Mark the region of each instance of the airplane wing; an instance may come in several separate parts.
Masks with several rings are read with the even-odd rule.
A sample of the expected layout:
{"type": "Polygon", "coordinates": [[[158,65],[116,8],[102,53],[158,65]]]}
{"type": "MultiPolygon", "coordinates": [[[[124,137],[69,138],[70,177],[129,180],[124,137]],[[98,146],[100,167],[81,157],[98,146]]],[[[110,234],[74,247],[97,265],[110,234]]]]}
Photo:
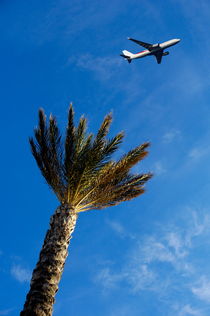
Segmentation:
{"type": "Polygon", "coordinates": [[[133,38],[128,37],[128,39],[140,45],[149,50],[150,50],[153,45],[148,43],[133,39],[133,38]]]}
{"type": "Polygon", "coordinates": [[[158,64],[160,64],[162,60],[163,52],[164,51],[158,51],[158,52],[153,55],[157,58],[156,59],[158,64]]]}

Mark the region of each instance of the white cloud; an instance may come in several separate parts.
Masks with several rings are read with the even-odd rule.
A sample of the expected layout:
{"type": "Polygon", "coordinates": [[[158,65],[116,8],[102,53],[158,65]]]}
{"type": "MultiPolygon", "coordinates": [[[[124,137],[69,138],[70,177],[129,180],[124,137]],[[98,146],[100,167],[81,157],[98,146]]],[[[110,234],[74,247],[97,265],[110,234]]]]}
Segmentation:
{"type": "Polygon", "coordinates": [[[179,130],[171,130],[167,132],[163,135],[162,140],[164,143],[168,144],[172,142],[178,138],[180,137],[181,133],[179,130]]]}
{"type": "Polygon", "coordinates": [[[97,78],[102,81],[104,81],[109,80],[112,76],[116,74],[116,69],[120,70],[119,69],[123,62],[123,60],[119,58],[114,56],[98,57],[93,56],[89,54],[81,55],[79,59],[74,58],[70,57],[68,63],[76,63],[77,66],[83,69],[88,70],[94,73],[97,78]]]}
{"type": "Polygon", "coordinates": [[[114,232],[121,238],[126,238],[124,237],[134,239],[135,237],[134,235],[129,232],[127,232],[125,228],[121,223],[117,221],[112,221],[114,220],[110,221],[111,220],[107,221],[107,223],[114,232]]]}
{"type": "Polygon", "coordinates": [[[23,267],[22,267],[19,265],[14,265],[11,269],[11,275],[18,281],[22,283],[25,282],[29,282],[31,278],[31,272],[27,269],[23,267]]]}
{"type": "Polygon", "coordinates": [[[202,312],[199,310],[192,307],[190,307],[192,306],[188,304],[180,308],[179,306],[177,309],[177,316],[204,316],[202,312]]]}
{"type": "Polygon", "coordinates": [[[125,230],[124,228],[119,222],[115,221],[108,221],[108,224],[112,229],[114,231],[121,237],[124,237],[125,235],[125,230]]]}
{"type": "Polygon", "coordinates": [[[194,251],[199,247],[198,238],[200,240],[209,235],[209,217],[206,215],[202,216],[198,211],[193,211],[189,208],[187,220],[185,217],[185,224],[182,219],[182,226],[170,225],[159,228],[154,235],[142,237],[134,236],[138,241],[132,251],[126,254],[126,259],[122,258],[123,263],[121,267],[114,268],[113,263],[104,269],[100,270],[95,280],[107,291],[114,289],[122,284],[126,285],[131,293],[139,294],[143,291],[152,291],[156,298],[170,305],[172,304],[171,298],[173,292],[182,297],[182,305],[176,309],[176,315],[183,316],[204,316],[201,310],[193,308],[183,297],[183,293],[186,293],[186,297],[193,293],[197,298],[210,304],[210,279],[206,277],[200,278],[200,272],[201,266],[198,267],[196,263],[192,260],[194,251]]]}
{"type": "MultiPolygon", "coordinates": [[[[148,265],[144,264],[134,265],[132,263],[130,267],[129,265],[124,276],[130,286],[131,291],[135,293],[137,293],[143,290],[148,290],[153,291],[157,290],[156,285],[157,277],[155,272],[150,269],[148,265]]],[[[159,289],[160,291],[161,284],[159,284],[159,289]]]]}
{"type": "Polygon", "coordinates": [[[95,281],[101,285],[105,290],[110,290],[114,288],[119,286],[122,281],[126,282],[129,286],[131,291],[135,293],[146,289],[153,290],[155,290],[155,285],[154,287],[156,276],[154,272],[150,270],[146,264],[140,264],[136,266],[132,264],[128,264],[128,266],[123,268],[124,269],[116,273],[112,271],[108,268],[102,269],[97,275],[95,279],[95,281]]]}
{"type": "MultiPolygon", "coordinates": [[[[88,54],[81,55],[79,59],[71,56],[68,60],[67,65],[74,64],[79,68],[87,71],[93,74],[96,79],[102,82],[108,86],[111,91],[106,97],[106,103],[112,103],[112,98],[120,92],[124,94],[124,102],[123,100],[124,107],[129,104],[136,102],[139,104],[140,97],[142,101],[142,98],[143,89],[141,86],[141,82],[143,81],[143,77],[139,78],[139,74],[138,69],[133,68],[128,71],[129,68],[126,67],[126,61],[118,56],[95,56],[88,53],[88,54]],[[127,79],[129,75],[129,80],[127,79]]],[[[135,127],[135,124],[139,124],[139,116],[135,114],[136,119],[138,119],[134,124],[134,116],[131,110],[129,113],[129,117],[132,121],[131,125],[135,127]]],[[[141,102],[146,106],[146,101],[141,102]]],[[[148,106],[151,107],[148,99],[148,106]]],[[[146,114],[141,113],[142,117],[146,114]]],[[[128,124],[128,115],[126,118],[128,124]]],[[[135,107],[132,108],[136,111],[135,107]]]]}
{"type": "Polygon", "coordinates": [[[155,163],[152,169],[153,169],[155,174],[157,175],[161,175],[166,173],[166,169],[161,161],[159,161],[155,162],[155,163]]]}
{"type": "Polygon", "coordinates": [[[156,237],[150,237],[144,242],[143,246],[141,245],[139,245],[139,251],[143,253],[143,257],[145,262],[150,263],[154,261],[167,262],[174,262],[175,258],[174,254],[170,250],[169,248],[160,241],[158,241],[156,237]]]}
{"type": "Polygon", "coordinates": [[[167,235],[166,239],[168,243],[168,246],[174,249],[175,253],[178,257],[183,256],[185,256],[186,252],[184,251],[183,250],[183,241],[182,241],[180,236],[177,233],[173,232],[169,232],[167,235]]]}
{"type": "Polygon", "coordinates": [[[200,161],[205,159],[209,159],[210,153],[209,138],[209,133],[207,133],[202,137],[202,141],[201,141],[189,150],[188,155],[188,160],[191,159],[189,160],[193,163],[200,162],[200,161]]]}
{"type": "Polygon", "coordinates": [[[124,279],[124,273],[121,273],[115,274],[112,272],[111,272],[109,268],[104,268],[106,269],[102,269],[97,275],[95,279],[95,281],[99,283],[106,289],[110,289],[117,286],[118,283],[123,279],[124,279]]]}
{"type": "Polygon", "coordinates": [[[185,274],[189,274],[193,271],[193,267],[187,259],[189,252],[189,250],[185,240],[185,236],[181,236],[175,227],[173,231],[163,233],[159,236],[156,235],[147,237],[144,241],[139,243],[139,245],[135,250],[135,254],[133,258],[137,262],[138,260],[145,263],[149,266],[154,264],[158,267],[165,263],[169,264],[169,269],[174,270],[179,273],[185,274]]]}
{"type": "Polygon", "coordinates": [[[168,279],[161,280],[160,276],[157,273],[151,266],[155,263],[168,263],[175,267],[179,263],[174,252],[170,249],[169,249],[168,245],[163,243],[161,239],[160,241],[155,237],[149,237],[142,241],[141,241],[130,255],[128,260],[121,270],[116,272],[107,267],[99,272],[95,280],[100,283],[105,289],[111,289],[118,286],[122,281],[126,282],[132,292],[136,293],[145,290],[156,291],[160,294],[162,289],[168,288],[168,279]]]}
{"type": "Polygon", "coordinates": [[[209,280],[206,276],[202,276],[198,282],[198,285],[192,287],[192,293],[198,297],[198,298],[207,302],[210,303],[210,278],[209,280]]]}
{"type": "Polygon", "coordinates": [[[189,207],[187,211],[191,214],[190,216],[190,223],[188,228],[186,232],[185,233],[185,243],[187,247],[192,247],[192,245],[193,239],[202,235],[208,234],[210,231],[210,216],[207,214],[205,214],[201,216],[199,215],[198,211],[195,211],[190,208],[189,207]]]}
{"type": "Polygon", "coordinates": [[[195,162],[195,160],[199,160],[201,158],[206,154],[207,154],[207,150],[206,148],[202,148],[196,147],[192,149],[191,149],[189,153],[189,158],[193,159],[195,162]]]}

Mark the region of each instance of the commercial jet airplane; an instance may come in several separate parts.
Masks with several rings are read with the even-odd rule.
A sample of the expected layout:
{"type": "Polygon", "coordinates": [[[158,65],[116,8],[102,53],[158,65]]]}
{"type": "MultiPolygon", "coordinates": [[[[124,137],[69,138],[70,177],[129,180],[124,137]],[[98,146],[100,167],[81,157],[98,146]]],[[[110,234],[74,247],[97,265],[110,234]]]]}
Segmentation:
{"type": "Polygon", "coordinates": [[[123,50],[121,55],[120,56],[124,57],[130,64],[132,60],[135,59],[141,58],[150,55],[154,55],[156,58],[158,64],[160,64],[162,60],[162,56],[170,55],[168,51],[164,52],[164,48],[165,49],[174,45],[180,42],[180,39],[172,39],[168,41],[162,43],[152,44],[146,43],[129,37],[128,39],[146,48],[146,50],[144,50],[138,53],[134,54],[126,50],[123,50]]]}

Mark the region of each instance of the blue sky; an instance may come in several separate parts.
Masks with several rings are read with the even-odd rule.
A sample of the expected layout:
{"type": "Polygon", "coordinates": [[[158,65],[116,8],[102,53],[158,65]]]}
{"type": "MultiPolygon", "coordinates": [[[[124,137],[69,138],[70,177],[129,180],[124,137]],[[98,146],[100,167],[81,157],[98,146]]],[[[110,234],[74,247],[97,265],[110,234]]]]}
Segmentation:
{"type": "Polygon", "coordinates": [[[0,2],[1,48],[0,52],[1,82],[0,94],[1,104],[1,201],[0,288],[1,297],[0,315],[17,315],[22,308],[29,285],[30,276],[36,262],[48,225],[50,216],[59,204],[44,182],[29,150],[28,139],[37,123],[37,109],[43,106],[48,116],[52,112],[57,118],[61,129],[65,128],[68,105],[73,102],[77,120],[83,113],[88,117],[90,131],[96,131],[105,115],[112,110],[114,118],[111,136],[124,129],[126,136],[120,153],[148,140],[152,143],[148,158],[135,168],[133,172],[152,171],[155,175],[148,185],[146,194],[132,201],[109,209],[81,214],[70,247],[70,251],[56,300],[54,315],[101,316],[153,315],[176,316],[207,316],[210,312],[210,270],[209,266],[210,232],[210,200],[209,196],[210,154],[210,43],[209,39],[210,3],[206,0],[177,0],[137,1],[133,0],[91,1],[25,1],[12,0],[0,2]],[[171,55],[163,57],[162,65],[158,65],[152,56],[128,64],[119,55],[123,49],[138,53],[139,47],[125,38],[129,36],[151,43],[161,42],[173,38],[181,38],[181,42],[169,50],[171,55]]]}

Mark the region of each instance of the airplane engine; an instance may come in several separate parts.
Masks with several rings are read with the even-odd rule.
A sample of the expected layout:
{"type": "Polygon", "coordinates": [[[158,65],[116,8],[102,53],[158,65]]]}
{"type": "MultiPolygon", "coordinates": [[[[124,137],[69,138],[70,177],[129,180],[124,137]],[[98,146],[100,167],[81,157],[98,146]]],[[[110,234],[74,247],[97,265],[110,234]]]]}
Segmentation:
{"type": "Polygon", "coordinates": [[[168,50],[167,52],[165,52],[164,51],[163,56],[169,55],[169,54],[168,50]]]}

